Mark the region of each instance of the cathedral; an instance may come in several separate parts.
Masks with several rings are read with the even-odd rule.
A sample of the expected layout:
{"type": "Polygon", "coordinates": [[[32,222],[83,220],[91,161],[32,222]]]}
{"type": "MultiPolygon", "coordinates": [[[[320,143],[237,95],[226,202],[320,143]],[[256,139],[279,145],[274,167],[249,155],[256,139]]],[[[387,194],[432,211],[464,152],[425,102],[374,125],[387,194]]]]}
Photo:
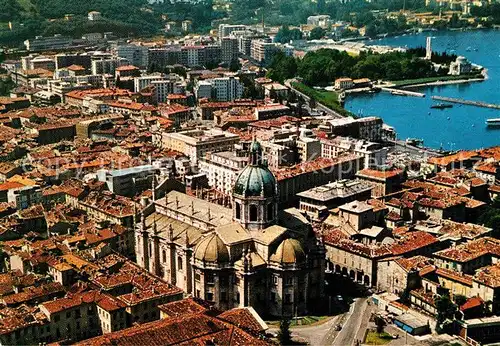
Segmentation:
{"type": "Polygon", "coordinates": [[[324,291],[325,251],[322,241],[316,237],[307,219],[295,208],[279,210],[276,178],[263,160],[261,144],[254,140],[251,145],[248,165],[241,171],[234,185],[232,197],[232,209],[172,190],[163,198],[157,200],[153,197],[152,203],[146,207],[135,229],[137,262],[144,268],[183,289],[186,293],[214,303],[216,307],[224,310],[238,307],[251,306],[261,315],[278,317],[308,314],[320,306],[324,291]]]}

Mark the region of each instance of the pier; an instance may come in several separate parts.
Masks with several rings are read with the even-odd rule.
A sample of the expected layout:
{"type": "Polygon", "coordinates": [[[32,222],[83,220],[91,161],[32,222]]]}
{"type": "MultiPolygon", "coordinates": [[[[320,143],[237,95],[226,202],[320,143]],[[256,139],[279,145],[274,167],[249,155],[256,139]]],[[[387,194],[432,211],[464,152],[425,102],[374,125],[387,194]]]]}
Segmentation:
{"type": "Polygon", "coordinates": [[[389,92],[394,95],[405,96],[421,97],[425,97],[425,94],[417,92],[406,90],[396,89],[394,88],[384,87],[379,88],[383,91],[389,92]]]}
{"type": "Polygon", "coordinates": [[[442,101],[467,105],[475,106],[494,109],[500,109],[500,105],[498,104],[492,104],[484,102],[478,101],[465,100],[463,99],[453,98],[438,96],[432,96],[432,99],[442,101]]]}

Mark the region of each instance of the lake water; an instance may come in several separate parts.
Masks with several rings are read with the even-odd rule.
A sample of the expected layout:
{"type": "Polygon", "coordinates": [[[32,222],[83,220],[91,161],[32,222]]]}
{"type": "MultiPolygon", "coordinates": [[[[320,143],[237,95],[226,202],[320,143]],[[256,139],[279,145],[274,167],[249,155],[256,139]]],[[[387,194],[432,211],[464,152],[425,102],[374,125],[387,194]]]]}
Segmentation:
{"type": "Polygon", "coordinates": [[[431,95],[437,95],[500,104],[500,31],[496,30],[491,31],[441,32],[431,32],[383,39],[370,42],[378,45],[401,46],[414,47],[425,46],[426,37],[430,35],[434,37],[432,43],[433,51],[446,51],[464,56],[471,61],[488,69],[488,80],[481,82],[410,89],[427,94],[425,98],[395,96],[385,92],[381,92],[377,94],[360,94],[348,97],[345,108],[364,117],[374,115],[381,117],[389,125],[395,127],[400,139],[405,139],[409,137],[424,139],[424,146],[449,150],[481,148],[500,144],[500,129],[488,129],[485,124],[486,118],[500,118],[500,110],[455,104],[453,108],[441,110],[437,109],[430,109],[431,104],[438,102],[431,100],[431,95]]]}

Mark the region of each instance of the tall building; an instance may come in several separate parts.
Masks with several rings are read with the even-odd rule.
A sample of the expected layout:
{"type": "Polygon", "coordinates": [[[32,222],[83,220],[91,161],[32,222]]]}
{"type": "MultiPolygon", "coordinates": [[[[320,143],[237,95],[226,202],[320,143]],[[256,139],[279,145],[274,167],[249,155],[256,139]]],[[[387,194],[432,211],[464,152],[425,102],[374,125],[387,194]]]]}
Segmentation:
{"type": "Polygon", "coordinates": [[[224,309],[251,306],[260,314],[267,316],[290,316],[316,311],[321,305],[324,289],[325,250],[321,240],[317,240],[308,221],[294,208],[278,211],[278,195],[276,178],[262,159],[262,147],[255,140],[251,146],[249,162],[239,175],[232,190],[234,208],[230,209],[173,190],[164,198],[153,202],[154,212],[148,216],[144,216],[135,231],[136,239],[136,255],[139,265],[181,288],[187,293],[214,303],[216,308],[224,309]]]}
{"type": "Polygon", "coordinates": [[[126,59],[118,58],[113,58],[109,59],[96,59],[91,61],[91,71],[93,75],[109,74],[114,75],[118,67],[127,65],[128,61],[126,59]]]}
{"type": "Polygon", "coordinates": [[[236,25],[224,24],[220,24],[218,33],[219,35],[219,40],[223,41],[222,40],[222,38],[226,37],[231,35],[232,32],[237,31],[243,31],[249,28],[245,25],[236,25]]]}
{"type": "Polygon", "coordinates": [[[197,98],[207,98],[219,101],[232,101],[238,99],[242,97],[244,88],[242,83],[240,81],[239,77],[234,77],[223,77],[210,79],[202,81],[198,81],[195,86],[194,91],[197,98]]]}
{"type": "Polygon", "coordinates": [[[251,57],[257,61],[261,63],[269,62],[274,54],[278,49],[275,43],[270,42],[266,42],[266,40],[253,40],[251,43],[251,57]]]}
{"type": "Polygon", "coordinates": [[[130,64],[142,68],[148,67],[148,47],[141,46],[130,44],[125,45],[121,45],[117,46],[116,51],[117,56],[128,60],[130,64]]]}
{"type": "Polygon", "coordinates": [[[239,48],[238,43],[238,39],[234,37],[224,37],[221,41],[221,59],[222,63],[228,64],[232,62],[233,61],[238,59],[239,48]]]}

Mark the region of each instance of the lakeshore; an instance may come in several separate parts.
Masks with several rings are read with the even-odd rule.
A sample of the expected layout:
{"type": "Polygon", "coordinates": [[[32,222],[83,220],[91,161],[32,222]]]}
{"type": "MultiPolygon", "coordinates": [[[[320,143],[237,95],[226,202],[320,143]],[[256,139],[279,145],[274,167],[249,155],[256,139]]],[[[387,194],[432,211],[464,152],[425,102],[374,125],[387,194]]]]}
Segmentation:
{"type": "MultiPolygon", "coordinates": [[[[500,67],[497,63],[500,55],[500,47],[492,46],[487,43],[500,40],[500,30],[476,30],[474,31],[449,31],[433,33],[433,51],[452,53],[463,56],[484,68],[483,78],[459,78],[448,80],[408,81],[399,84],[397,88],[414,90],[426,94],[426,98],[396,97],[388,93],[371,93],[348,94],[345,105],[346,109],[360,116],[380,116],[389,125],[394,127],[401,139],[412,138],[423,138],[425,146],[440,149],[453,150],[479,148],[500,144],[499,130],[487,128],[485,124],[486,119],[499,117],[499,110],[460,104],[448,109],[430,109],[434,103],[432,96],[447,97],[471,101],[477,101],[492,104],[498,104],[500,100],[498,93],[500,89],[500,67]]],[[[424,45],[428,33],[409,37],[388,38],[375,43],[393,46],[401,46],[416,47],[424,45]]]]}

